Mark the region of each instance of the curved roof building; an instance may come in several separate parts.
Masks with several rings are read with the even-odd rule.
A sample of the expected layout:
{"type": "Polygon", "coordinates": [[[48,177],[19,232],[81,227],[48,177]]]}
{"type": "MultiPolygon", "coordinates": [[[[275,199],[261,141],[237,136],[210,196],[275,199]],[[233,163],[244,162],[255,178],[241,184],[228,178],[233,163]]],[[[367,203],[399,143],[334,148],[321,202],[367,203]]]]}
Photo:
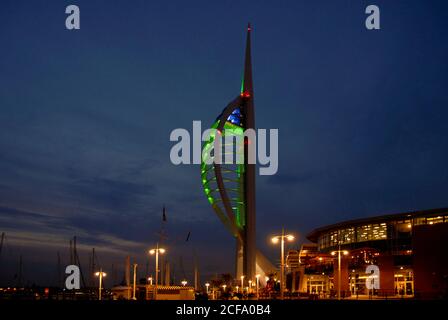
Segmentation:
{"type": "MultiPolygon", "coordinates": [[[[311,232],[307,237],[311,241],[317,244],[317,250],[316,257],[333,259],[331,255],[342,251],[347,254],[342,257],[341,271],[342,275],[341,285],[344,291],[352,294],[365,290],[366,267],[373,264],[378,266],[380,271],[378,292],[388,295],[395,295],[400,294],[418,297],[448,297],[448,208],[433,209],[385,215],[342,222],[318,228],[311,232]]],[[[337,277],[333,277],[333,283],[338,282],[337,277]]],[[[334,271],[339,267],[334,266],[334,271]]]]}

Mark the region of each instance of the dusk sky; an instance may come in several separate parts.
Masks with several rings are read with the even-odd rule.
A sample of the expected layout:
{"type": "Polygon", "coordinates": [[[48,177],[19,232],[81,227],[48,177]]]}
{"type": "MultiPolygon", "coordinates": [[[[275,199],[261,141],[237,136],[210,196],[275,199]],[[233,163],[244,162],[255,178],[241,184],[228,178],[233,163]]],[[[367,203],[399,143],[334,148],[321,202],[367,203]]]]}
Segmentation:
{"type": "Polygon", "coordinates": [[[170,132],[177,128],[192,130],[192,120],[201,120],[204,130],[239,92],[243,65],[246,25],[251,22],[255,106],[257,128],[279,128],[279,170],[275,176],[257,176],[257,246],[275,264],[280,250],[268,240],[284,226],[298,237],[293,248],[307,241],[305,237],[314,228],[346,220],[384,214],[444,207],[448,206],[448,1],[401,0],[255,1],[35,1],[1,0],[0,8],[0,233],[5,231],[6,239],[0,258],[0,284],[13,283],[19,257],[23,256],[25,281],[51,285],[56,281],[57,251],[62,255],[64,265],[68,264],[69,239],[77,235],[82,266],[87,267],[89,250],[94,246],[103,269],[111,271],[112,262],[118,269],[119,281],[126,254],[141,265],[139,276],[144,276],[148,248],[155,246],[162,223],[162,206],[167,206],[167,258],[174,266],[178,277],[191,277],[193,254],[197,254],[203,281],[215,273],[233,272],[235,242],[213,212],[202,190],[199,165],[173,165],[170,161],[170,132]],[[65,29],[65,7],[70,4],[78,5],[81,12],[81,30],[65,29]],[[381,9],[381,30],[366,30],[365,7],[374,3],[381,9]]]}

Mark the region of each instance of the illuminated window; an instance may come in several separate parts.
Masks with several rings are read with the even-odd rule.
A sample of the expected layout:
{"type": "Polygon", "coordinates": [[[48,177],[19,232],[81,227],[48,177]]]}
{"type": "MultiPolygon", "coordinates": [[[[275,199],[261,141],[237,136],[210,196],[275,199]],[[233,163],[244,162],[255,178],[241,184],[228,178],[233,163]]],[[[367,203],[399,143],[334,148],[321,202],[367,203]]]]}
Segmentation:
{"type": "Polygon", "coordinates": [[[361,226],[357,228],[357,236],[358,242],[374,240],[378,240],[387,239],[387,224],[385,223],[381,223],[379,224],[370,224],[361,226]]]}
{"type": "Polygon", "coordinates": [[[355,241],[355,229],[353,228],[346,228],[348,229],[343,229],[339,231],[340,233],[339,235],[340,243],[343,244],[351,243],[355,241]]]}
{"type": "Polygon", "coordinates": [[[433,217],[425,219],[427,220],[427,224],[430,224],[443,223],[443,216],[436,216],[438,217],[433,217]]]}

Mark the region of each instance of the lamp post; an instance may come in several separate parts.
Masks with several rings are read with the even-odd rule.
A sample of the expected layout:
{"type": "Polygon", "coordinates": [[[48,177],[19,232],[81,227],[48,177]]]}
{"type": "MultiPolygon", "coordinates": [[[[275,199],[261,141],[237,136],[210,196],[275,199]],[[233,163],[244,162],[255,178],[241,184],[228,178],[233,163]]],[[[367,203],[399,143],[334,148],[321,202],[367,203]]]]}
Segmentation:
{"type": "Polygon", "coordinates": [[[102,271],[102,268],[100,268],[100,271],[95,273],[95,276],[99,277],[99,289],[98,300],[102,300],[102,280],[104,276],[105,278],[106,274],[106,273],[102,271]]]}
{"type": "Polygon", "coordinates": [[[335,256],[337,253],[338,257],[338,284],[337,295],[339,301],[341,298],[341,253],[344,255],[348,255],[349,252],[346,250],[341,250],[340,245],[339,243],[338,248],[338,250],[334,251],[331,252],[331,255],[335,256]]]}
{"type": "Polygon", "coordinates": [[[162,248],[159,248],[159,245],[158,242],[155,249],[148,250],[151,255],[154,255],[155,253],[155,260],[156,268],[155,273],[156,271],[155,278],[155,287],[154,294],[155,300],[157,299],[158,281],[158,276],[159,270],[158,261],[159,253],[162,254],[164,254],[166,250],[162,248]]]}
{"type": "Polygon", "coordinates": [[[257,274],[256,277],[256,297],[258,301],[259,298],[259,282],[260,274],[257,274]]]}
{"type": "Polygon", "coordinates": [[[153,278],[151,275],[148,279],[150,285],[152,286],[153,284],[153,278]]]}
{"type": "Polygon", "coordinates": [[[207,282],[206,284],[205,282],[206,290],[207,296],[209,293],[209,288],[210,284],[207,282]]]}
{"type": "Polygon", "coordinates": [[[186,280],[182,280],[181,282],[182,286],[186,287],[184,286],[186,286],[188,282],[186,280]]]}
{"type": "Polygon", "coordinates": [[[249,290],[248,294],[252,292],[252,280],[250,280],[248,281],[249,285],[249,290]]]}
{"type": "Polygon", "coordinates": [[[134,263],[133,266],[133,295],[132,299],[135,300],[137,300],[136,295],[136,275],[137,267],[138,265],[134,263]]]}
{"type": "Polygon", "coordinates": [[[284,249],[285,239],[289,241],[293,241],[294,240],[294,236],[290,234],[285,234],[283,227],[282,230],[282,234],[277,236],[272,237],[272,242],[275,244],[279,242],[280,240],[281,244],[281,252],[280,281],[280,293],[281,297],[279,298],[283,299],[284,297],[284,249]]]}
{"type": "Polygon", "coordinates": [[[241,288],[243,294],[244,286],[244,277],[246,276],[242,275],[241,275],[240,279],[241,277],[241,288]]]}

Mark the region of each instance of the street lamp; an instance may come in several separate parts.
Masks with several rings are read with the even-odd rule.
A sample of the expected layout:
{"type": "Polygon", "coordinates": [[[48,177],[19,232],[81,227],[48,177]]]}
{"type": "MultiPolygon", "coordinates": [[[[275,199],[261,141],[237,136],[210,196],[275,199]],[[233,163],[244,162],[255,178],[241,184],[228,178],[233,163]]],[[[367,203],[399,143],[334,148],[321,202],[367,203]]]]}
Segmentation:
{"type": "Polygon", "coordinates": [[[152,287],[153,284],[153,278],[151,275],[148,279],[149,282],[152,287]]]}
{"type": "Polygon", "coordinates": [[[223,290],[224,293],[226,290],[227,285],[225,283],[223,286],[222,284],[223,290]]]}
{"type": "Polygon", "coordinates": [[[188,283],[187,280],[182,280],[181,283],[183,287],[184,285],[184,288],[187,284],[188,283]]]}
{"type": "Polygon", "coordinates": [[[341,298],[341,254],[346,255],[347,255],[350,253],[346,250],[342,250],[340,249],[340,245],[339,243],[338,250],[334,251],[331,252],[331,255],[334,256],[337,254],[338,256],[338,293],[337,291],[338,300],[342,299],[341,298]]]}
{"type": "Polygon", "coordinates": [[[207,296],[209,293],[209,289],[210,283],[206,282],[208,283],[205,283],[206,289],[207,296]]]}
{"type": "Polygon", "coordinates": [[[131,299],[136,300],[137,300],[136,295],[136,275],[137,267],[138,265],[134,263],[133,266],[133,298],[131,299]]]}
{"type": "Polygon", "coordinates": [[[239,286],[237,284],[236,288],[236,292],[239,293],[239,286]]]}
{"type": "Polygon", "coordinates": [[[103,277],[106,277],[106,273],[102,271],[101,267],[100,270],[100,271],[95,273],[95,276],[99,277],[99,292],[98,299],[101,300],[102,300],[102,281],[103,277]]]}
{"type": "Polygon", "coordinates": [[[246,276],[242,275],[241,275],[240,279],[241,277],[241,288],[243,294],[244,284],[244,277],[246,276]]]}
{"type": "Polygon", "coordinates": [[[250,288],[248,293],[249,295],[250,291],[252,291],[252,280],[250,280],[248,281],[249,285],[249,289],[250,288]]]}
{"type": "Polygon", "coordinates": [[[158,260],[159,254],[164,254],[166,250],[162,248],[159,248],[159,244],[157,242],[156,248],[154,249],[149,250],[149,253],[152,255],[156,254],[155,255],[156,270],[154,271],[156,272],[155,279],[155,286],[154,295],[155,299],[157,299],[158,281],[158,275],[159,271],[158,260]]]}
{"type": "Polygon", "coordinates": [[[256,277],[256,295],[258,301],[259,298],[259,282],[260,274],[257,274],[256,277]]]}
{"type": "Polygon", "coordinates": [[[290,234],[285,235],[284,229],[282,227],[282,234],[277,236],[275,236],[271,239],[272,243],[276,244],[281,241],[281,252],[280,281],[280,293],[281,297],[279,298],[283,299],[284,297],[284,247],[285,239],[289,241],[293,241],[294,240],[294,236],[290,234]]]}

